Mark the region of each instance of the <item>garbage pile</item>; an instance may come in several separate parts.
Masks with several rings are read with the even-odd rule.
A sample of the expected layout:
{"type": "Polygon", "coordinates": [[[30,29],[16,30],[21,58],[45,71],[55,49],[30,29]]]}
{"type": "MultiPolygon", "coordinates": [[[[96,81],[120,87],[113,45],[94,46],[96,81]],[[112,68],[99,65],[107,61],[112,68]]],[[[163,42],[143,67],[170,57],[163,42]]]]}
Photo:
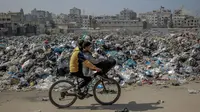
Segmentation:
{"type": "Polygon", "coordinates": [[[117,65],[109,73],[109,75],[115,74],[117,73],[123,78],[124,82],[132,84],[132,83],[136,83],[140,85],[146,83],[151,84],[153,83],[152,79],[157,80],[175,80],[182,84],[188,81],[188,78],[196,79],[199,77],[200,67],[200,40],[198,36],[196,31],[180,31],[172,34],[168,33],[165,34],[161,32],[154,30],[148,30],[139,35],[130,35],[117,32],[112,32],[109,34],[107,33],[97,32],[89,34],[91,36],[81,36],[77,34],[59,35],[43,35],[28,37],[22,36],[4,37],[0,37],[0,40],[3,40],[7,43],[1,44],[0,55],[0,90],[11,89],[19,89],[25,87],[33,87],[44,90],[49,88],[50,85],[55,81],[57,66],[57,61],[63,51],[67,53],[66,60],[69,60],[70,53],[76,45],[76,40],[80,37],[94,42],[93,47],[97,53],[102,54],[112,57],[117,61],[117,65]],[[48,40],[48,46],[44,45],[44,40],[48,40]]]}

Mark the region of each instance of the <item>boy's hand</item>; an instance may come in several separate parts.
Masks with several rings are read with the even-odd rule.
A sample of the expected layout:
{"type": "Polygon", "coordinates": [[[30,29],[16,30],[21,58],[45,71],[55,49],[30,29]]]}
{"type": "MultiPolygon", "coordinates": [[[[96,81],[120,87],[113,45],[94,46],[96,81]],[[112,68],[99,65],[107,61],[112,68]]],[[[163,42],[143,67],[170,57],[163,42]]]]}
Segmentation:
{"type": "Polygon", "coordinates": [[[96,69],[97,72],[101,72],[103,70],[99,68],[96,69]]]}

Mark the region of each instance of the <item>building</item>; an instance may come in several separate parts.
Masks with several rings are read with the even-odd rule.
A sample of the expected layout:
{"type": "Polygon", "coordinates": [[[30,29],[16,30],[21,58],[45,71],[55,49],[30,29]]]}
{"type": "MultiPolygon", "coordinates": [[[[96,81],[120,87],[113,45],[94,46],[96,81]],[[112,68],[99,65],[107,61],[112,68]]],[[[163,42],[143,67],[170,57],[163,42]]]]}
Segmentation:
{"type": "Polygon", "coordinates": [[[175,10],[173,14],[173,18],[172,16],[173,20],[173,27],[178,28],[194,28],[199,27],[199,19],[189,15],[190,14],[186,14],[183,9],[178,9],[180,10],[175,10]]]}
{"type": "Polygon", "coordinates": [[[61,13],[61,14],[54,17],[53,20],[54,21],[56,25],[65,24],[67,23],[68,15],[64,14],[61,13]]]}
{"type": "Polygon", "coordinates": [[[70,10],[70,14],[68,14],[68,18],[67,21],[70,22],[77,22],[75,23],[79,26],[77,27],[82,27],[82,21],[81,14],[81,10],[75,7],[71,9],[70,10]]]}
{"type": "Polygon", "coordinates": [[[132,10],[128,9],[125,9],[121,11],[119,15],[119,19],[122,20],[135,20],[137,17],[137,13],[132,10]]]}
{"type": "Polygon", "coordinates": [[[118,16],[114,16],[106,15],[102,15],[100,16],[95,16],[94,19],[98,20],[96,21],[105,20],[118,20],[119,19],[118,16]]]}
{"type": "Polygon", "coordinates": [[[25,24],[29,24],[34,25],[39,24],[38,21],[37,16],[36,16],[29,14],[25,14],[24,17],[24,22],[25,24]]]}
{"type": "Polygon", "coordinates": [[[122,28],[136,31],[140,30],[139,31],[143,29],[143,22],[136,20],[100,20],[102,21],[98,21],[98,22],[100,29],[112,29],[110,30],[115,29],[122,28]]]}
{"type": "Polygon", "coordinates": [[[38,22],[42,23],[43,24],[47,21],[53,20],[52,19],[52,14],[47,11],[39,10],[38,11],[35,7],[35,9],[31,11],[31,15],[34,16],[36,16],[38,20],[38,22]]]}
{"type": "Polygon", "coordinates": [[[90,18],[88,18],[92,15],[81,15],[82,21],[82,28],[84,28],[85,29],[90,27],[90,18]]]}
{"type": "Polygon", "coordinates": [[[75,7],[71,9],[70,10],[70,14],[75,15],[81,16],[81,10],[75,7]]]}
{"type": "Polygon", "coordinates": [[[24,13],[22,8],[20,11],[21,12],[10,12],[10,11],[7,13],[0,13],[0,31],[2,35],[2,33],[11,34],[15,34],[20,32],[19,29],[20,25],[21,27],[24,22],[24,13]]]}
{"type": "Polygon", "coordinates": [[[139,18],[144,19],[152,25],[152,27],[167,27],[170,21],[172,21],[170,17],[172,13],[171,10],[165,9],[165,8],[161,6],[159,10],[154,10],[150,12],[142,13],[139,14],[139,18]]]}

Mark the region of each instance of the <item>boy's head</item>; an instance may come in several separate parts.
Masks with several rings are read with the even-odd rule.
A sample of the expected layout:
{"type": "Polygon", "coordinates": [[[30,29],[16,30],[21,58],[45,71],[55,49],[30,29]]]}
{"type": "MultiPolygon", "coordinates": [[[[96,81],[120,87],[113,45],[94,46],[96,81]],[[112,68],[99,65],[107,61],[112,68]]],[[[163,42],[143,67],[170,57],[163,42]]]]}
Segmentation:
{"type": "Polygon", "coordinates": [[[84,51],[91,51],[91,44],[92,46],[91,42],[87,41],[85,41],[84,43],[83,41],[82,47],[84,51]]]}

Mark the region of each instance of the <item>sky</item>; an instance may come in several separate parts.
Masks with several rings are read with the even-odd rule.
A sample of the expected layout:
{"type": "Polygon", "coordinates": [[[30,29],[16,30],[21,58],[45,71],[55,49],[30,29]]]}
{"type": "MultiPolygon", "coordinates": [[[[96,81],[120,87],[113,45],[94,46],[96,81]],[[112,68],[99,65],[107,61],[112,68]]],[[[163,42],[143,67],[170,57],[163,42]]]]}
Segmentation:
{"type": "Polygon", "coordinates": [[[20,10],[20,8],[23,8],[25,13],[29,13],[35,8],[39,10],[44,10],[55,13],[56,14],[64,13],[65,14],[69,14],[69,9],[76,7],[82,10],[82,15],[84,9],[84,14],[101,15],[113,15],[117,14],[122,10],[125,8],[129,8],[138,13],[150,11],[155,10],[160,8],[160,6],[164,6],[165,8],[173,10],[179,8],[183,5],[185,9],[196,14],[196,12],[200,12],[200,6],[199,8],[200,0],[0,0],[0,12],[16,11],[14,12],[16,12],[20,10]]]}

